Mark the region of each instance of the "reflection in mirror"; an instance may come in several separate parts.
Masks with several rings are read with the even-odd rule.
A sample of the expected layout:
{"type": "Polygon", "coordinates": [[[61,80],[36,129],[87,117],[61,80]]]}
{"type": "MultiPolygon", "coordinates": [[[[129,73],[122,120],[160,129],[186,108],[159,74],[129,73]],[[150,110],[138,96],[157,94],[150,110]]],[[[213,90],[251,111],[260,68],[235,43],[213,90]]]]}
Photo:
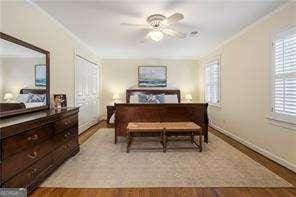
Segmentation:
{"type": "Polygon", "coordinates": [[[47,103],[46,93],[47,93],[46,87],[47,81],[46,76],[46,55],[37,51],[16,44],[2,39],[0,41],[0,111],[3,112],[14,110],[27,109],[45,106],[47,103]]]}

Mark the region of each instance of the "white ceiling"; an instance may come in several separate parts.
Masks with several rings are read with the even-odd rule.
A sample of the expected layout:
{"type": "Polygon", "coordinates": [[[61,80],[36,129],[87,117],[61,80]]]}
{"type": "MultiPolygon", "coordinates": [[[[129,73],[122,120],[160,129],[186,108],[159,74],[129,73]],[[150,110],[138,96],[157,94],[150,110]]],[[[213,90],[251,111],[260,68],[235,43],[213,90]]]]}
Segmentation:
{"type": "Polygon", "coordinates": [[[283,4],[283,1],[260,0],[256,1],[184,1],[178,1],[134,0],[126,1],[122,0],[110,1],[40,1],[34,2],[38,5],[61,23],[95,51],[98,56],[105,58],[179,58],[190,59],[199,57],[211,51],[221,43],[234,35],[244,28],[283,4]],[[146,34],[147,30],[119,25],[124,22],[140,24],[146,24],[146,18],[151,14],[159,13],[168,16],[176,12],[180,12],[184,14],[184,19],[173,26],[173,29],[188,33],[196,30],[200,32],[200,37],[181,39],[166,37],[158,43],[153,42],[143,43],[140,42],[146,34]]]}

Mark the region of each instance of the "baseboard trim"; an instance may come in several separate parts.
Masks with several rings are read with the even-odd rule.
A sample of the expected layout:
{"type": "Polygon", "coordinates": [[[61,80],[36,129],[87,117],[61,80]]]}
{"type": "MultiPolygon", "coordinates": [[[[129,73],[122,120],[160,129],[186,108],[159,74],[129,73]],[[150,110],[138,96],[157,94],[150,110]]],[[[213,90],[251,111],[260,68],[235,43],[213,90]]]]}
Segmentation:
{"type": "Polygon", "coordinates": [[[210,123],[209,126],[219,131],[229,137],[237,141],[251,149],[274,161],[287,168],[293,171],[294,172],[296,172],[296,165],[274,154],[260,147],[245,140],[222,128],[212,123],[210,123]]]}
{"type": "Polygon", "coordinates": [[[79,126],[79,130],[78,128],[79,131],[79,134],[81,134],[91,127],[99,122],[98,120],[93,120],[89,122],[88,122],[83,125],[79,126]]]}

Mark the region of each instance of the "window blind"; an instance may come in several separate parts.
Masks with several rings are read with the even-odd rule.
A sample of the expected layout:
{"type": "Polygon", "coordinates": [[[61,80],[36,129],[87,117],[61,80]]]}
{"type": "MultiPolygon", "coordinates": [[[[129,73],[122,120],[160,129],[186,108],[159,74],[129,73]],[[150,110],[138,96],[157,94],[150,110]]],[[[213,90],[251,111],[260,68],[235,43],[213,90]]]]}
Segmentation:
{"type": "Polygon", "coordinates": [[[277,39],[273,43],[273,57],[274,61],[273,83],[273,106],[272,111],[279,114],[287,115],[292,116],[296,116],[296,32],[277,39]]]}
{"type": "Polygon", "coordinates": [[[219,85],[220,79],[220,69],[219,60],[215,60],[205,65],[205,101],[211,104],[218,105],[219,105],[220,91],[220,83],[219,85]]]}

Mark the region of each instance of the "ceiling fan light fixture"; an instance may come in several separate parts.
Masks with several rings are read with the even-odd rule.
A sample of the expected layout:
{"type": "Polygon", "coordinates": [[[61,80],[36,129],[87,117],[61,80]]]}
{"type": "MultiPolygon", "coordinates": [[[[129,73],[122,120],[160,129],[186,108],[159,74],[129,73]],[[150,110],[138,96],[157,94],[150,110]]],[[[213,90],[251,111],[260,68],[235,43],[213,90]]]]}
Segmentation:
{"type": "Polygon", "coordinates": [[[149,33],[149,37],[153,40],[157,42],[161,40],[164,36],[162,32],[160,31],[153,31],[149,33]]]}

